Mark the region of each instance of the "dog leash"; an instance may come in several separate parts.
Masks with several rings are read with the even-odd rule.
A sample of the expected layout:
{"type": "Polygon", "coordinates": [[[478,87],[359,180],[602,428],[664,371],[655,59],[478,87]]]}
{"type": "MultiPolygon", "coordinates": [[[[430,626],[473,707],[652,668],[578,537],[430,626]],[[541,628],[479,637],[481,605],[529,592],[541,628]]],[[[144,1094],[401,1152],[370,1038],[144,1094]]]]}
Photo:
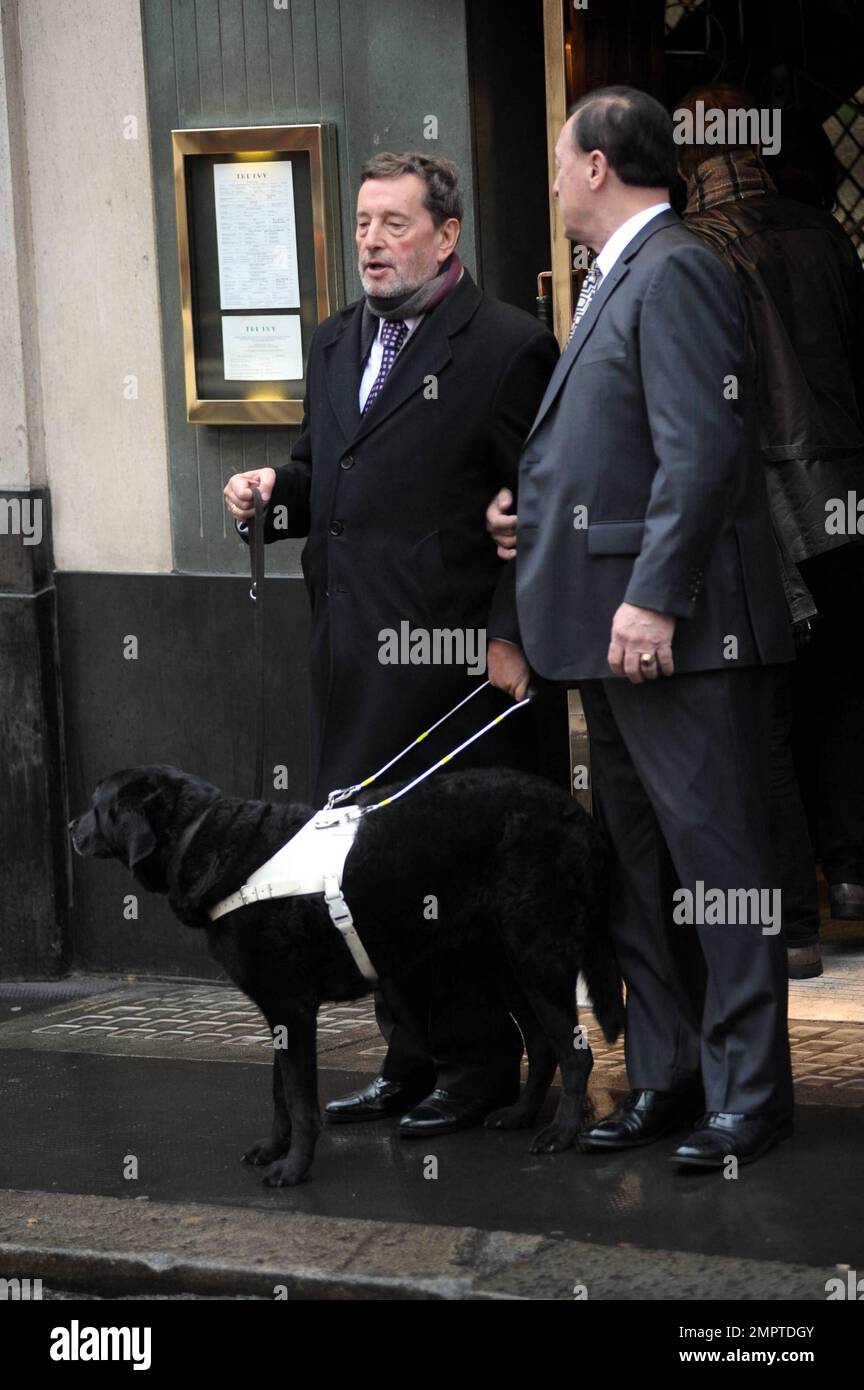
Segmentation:
{"type": "Polygon", "coordinates": [[[264,523],[265,507],[259,489],[253,485],[251,489],[254,507],[254,518],[250,518],[251,587],[249,593],[254,605],[254,688],[257,693],[255,727],[255,750],[253,799],[264,800],[265,703],[264,664],[264,591],[265,561],[264,523]]]}
{"type": "MultiPolygon", "coordinates": [[[[254,667],[255,687],[258,692],[255,745],[254,799],[264,800],[265,705],[264,700],[264,625],[263,602],[265,567],[264,521],[266,508],[258,488],[251,485],[255,517],[250,519],[251,584],[250,597],[254,603],[254,667]]],[[[322,816],[334,810],[338,803],[372,785],[385,773],[491,684],[487,679],[370,776],[349,787],[330,791],[322,816]]],[[[349,808],[362,816],[391,804],[408,793],[510,715],[531,702],[535,693],[530,687],[527,696],[485,724],[472,735],[397,792],[375,804],[360,808],[349,808]]]]}
{"type": "Polygon", "coordinates": [[[372,805],[337,807],[337,802],[371,785],[448,719],[490,684],[488,680],[473,691],[374,773],[358,784],[330,792],[326,806],[308,821],[295,835],[251,875],[239,889],[208,909],[209,918],[215,921],[241,907],[277,898],[321,892],[332,923],[342,937],[362,977],[374,988],[378,982],[376,970],[358,934],[351,911],[342,889],[342,873],[361,818],[400,799],[490,730],[534,698],[535,691],[529,688],[529,694],[492,719],[400,790],[372,805]],[[303,839],[316,830],[342,837],[339,845],[330,840],[330,858],[327,864],[315,867],[314,884],[302,881],[309,872],[310,851],[314,862],[315,846],[303,839]]]}
{"type": "Polygon", "coordinates": [[[342,818],[357,819],[393,803],[412,790],[490,730],[519,709],[531,703],[536,692],[530,688],[526,697],[515,703],[491,720],[398,791],[376,803],[362,807],[351,806],[340,813],[337,808],[337,803],[371,785],[483,690],[491,685],[488,679],[477,687],[426,730],[421,733],[373,774],[348,788],[334,790],[329,793],[326,806],[322,812],[320,823],[323,827],[342,818]],[[332,812],[336,812],[332,818],[325,819],[332,812]]]}

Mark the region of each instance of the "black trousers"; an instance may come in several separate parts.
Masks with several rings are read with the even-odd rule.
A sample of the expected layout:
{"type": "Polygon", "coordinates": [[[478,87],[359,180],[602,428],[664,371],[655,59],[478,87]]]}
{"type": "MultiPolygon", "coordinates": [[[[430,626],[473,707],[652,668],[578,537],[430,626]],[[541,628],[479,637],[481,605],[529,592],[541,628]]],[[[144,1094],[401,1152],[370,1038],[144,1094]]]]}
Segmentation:
{"type": "Polygon", "coordinates": [[[676,923],[674,893],[684,887],[698,900],[699,890],[720,889],[729,901],[734,890],[775,890],[780,887],[770,838],[769,769],[772,710],[777,676],[773,667],[679,675],[636,686],[621,678],[583,683],[581,688],[590,737],[592,785],[597,813],[609,833],[617,857],[613,901],[613,934],[627,988],[626,1059],[632,1087],[671,1090],[702,1077],[707,1110],[751,1113],[791,1109],[792,1087],[787,1027],[787,961],[782,933],[766,920],[733,925],[676,923]]]}
{"type": "MultiPolygon", "coordinates": [[[[485,1097],[517,1095],[523,1043],[521,1033],[510,1015],[483,954],[460,952],[458,958],[444,955],[417,975],[376,995],[376,1019],[389,1048],[381,1072],[387,1080],[445,1089],[460,1096],[485,1097]]],[[[511,740],[504,755],[496,754],[495,733],[486,736],[468,750],[466,766],[500,763],[543,775],[560,785],[569,786],[569,752],[565,690],[537,679],[537,695],[531,706],[511,716],[511,740]]],[[[507,705],[494,691],[489,704],[475,714],[472,730],[507,705]]]]}
{"type": "Polygon", "coordinates": [[[503,1003],[494,980],[488,980],[488,963],[479,952],[472,954],[461,952],[458,957],[443,957],[395,990],[390,984],[376,998],[376,1018],[389,1047],[381,1073],[387,1080],[406,1082],[431,1090],[436,1086],[457,1095],[487,1098],[501,1096],[505,1101],[517,1099],[523,1043],[521,1033],[503,1003]]]}
{"type": "Polygon", "coordinates": [[[801,573],[811,590],[820,614],[811,642],[801,649],[795,669],[795,760],[814,847],[829,883],[864,883],[864,619],[864,542],[855,540],[837,550],[800,563],[801,573]]]}

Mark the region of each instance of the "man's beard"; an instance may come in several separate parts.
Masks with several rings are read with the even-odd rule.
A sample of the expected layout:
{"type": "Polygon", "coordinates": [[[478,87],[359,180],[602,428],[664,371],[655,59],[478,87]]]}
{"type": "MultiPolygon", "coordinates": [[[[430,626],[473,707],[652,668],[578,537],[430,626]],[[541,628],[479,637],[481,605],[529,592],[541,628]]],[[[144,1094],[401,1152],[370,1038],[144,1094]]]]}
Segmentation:
{"type": "Polygon", "coordinates": [[[437,264],[430,272],[425,274],[416,270],[407,270],[401,273],[393,267],[396,279],[391,281],[386,288],[374,280],[368,282],[362,267],[362,262],[358,261],[358,268],[364,292],[379,299],[385,299],[412,294],[429,280],[435,278],[440,268],[437,264]]]}

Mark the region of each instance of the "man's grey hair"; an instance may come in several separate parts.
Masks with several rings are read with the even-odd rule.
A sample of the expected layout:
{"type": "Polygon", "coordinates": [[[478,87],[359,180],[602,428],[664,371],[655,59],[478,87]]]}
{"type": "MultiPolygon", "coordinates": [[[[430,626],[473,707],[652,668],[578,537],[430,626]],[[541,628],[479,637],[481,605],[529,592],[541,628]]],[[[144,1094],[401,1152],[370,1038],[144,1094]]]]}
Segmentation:
{"type": "Polygon", "coordinates": [[[436,226],[440,226],[451,217],[461,221],[463,216],[463,203],[458,184],[458,168],[452,161],[442,157],[430,157],[417,152],[394,153],[383,152],[368,159],[361,169],[361,184],[370,179],[384,179],[400,177],[405,174],[415,174],[423,180],[425,185],[424,203],[436,226]]]}

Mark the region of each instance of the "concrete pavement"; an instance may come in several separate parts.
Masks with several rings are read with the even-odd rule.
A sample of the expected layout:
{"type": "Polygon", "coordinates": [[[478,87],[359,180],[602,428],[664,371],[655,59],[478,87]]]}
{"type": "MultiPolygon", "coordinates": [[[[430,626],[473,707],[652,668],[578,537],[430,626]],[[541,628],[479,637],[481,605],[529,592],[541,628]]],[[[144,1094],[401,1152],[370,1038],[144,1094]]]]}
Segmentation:
{"type": "MultiPolygon", "coordinates": [[[[0,1277],[41,1277],[46,1285],[118,1296],[198,1294],[207,1297],[369,1299],[645,1299],[825,1300],[825,1284],[841,1267],[864,1271],[864,1198],[859,1177],[864,1125],[864,1025],[813,1020],[792,1023],[800,1105],[796,1138],[728,1182],[716,1174],[680,1174],[667,1161],[674,1138],[633,1154],[532,1156],[526,1135],[468,1131],[427,1145],[400,1141],[390,1123],[325,1128],[309,1182],[298,1188],[272,1191],[239,1158],[246,1145],[268,1130],[270,1047],[266,1028],[243,996],[221,986],[77,978],[54,985],[0,987],[0,1101],[5,1119],[0,1147],[0,1277]]],[[[322,1010],[320,1048],[322,1102],[375,1073],[382,1049],[368,1004],[322,1010]]],[[[596,1062],[591,1101],[602,1112],[624,1084],[620,1050],[606,1048],[591,1030],[596,1062]]]]}

